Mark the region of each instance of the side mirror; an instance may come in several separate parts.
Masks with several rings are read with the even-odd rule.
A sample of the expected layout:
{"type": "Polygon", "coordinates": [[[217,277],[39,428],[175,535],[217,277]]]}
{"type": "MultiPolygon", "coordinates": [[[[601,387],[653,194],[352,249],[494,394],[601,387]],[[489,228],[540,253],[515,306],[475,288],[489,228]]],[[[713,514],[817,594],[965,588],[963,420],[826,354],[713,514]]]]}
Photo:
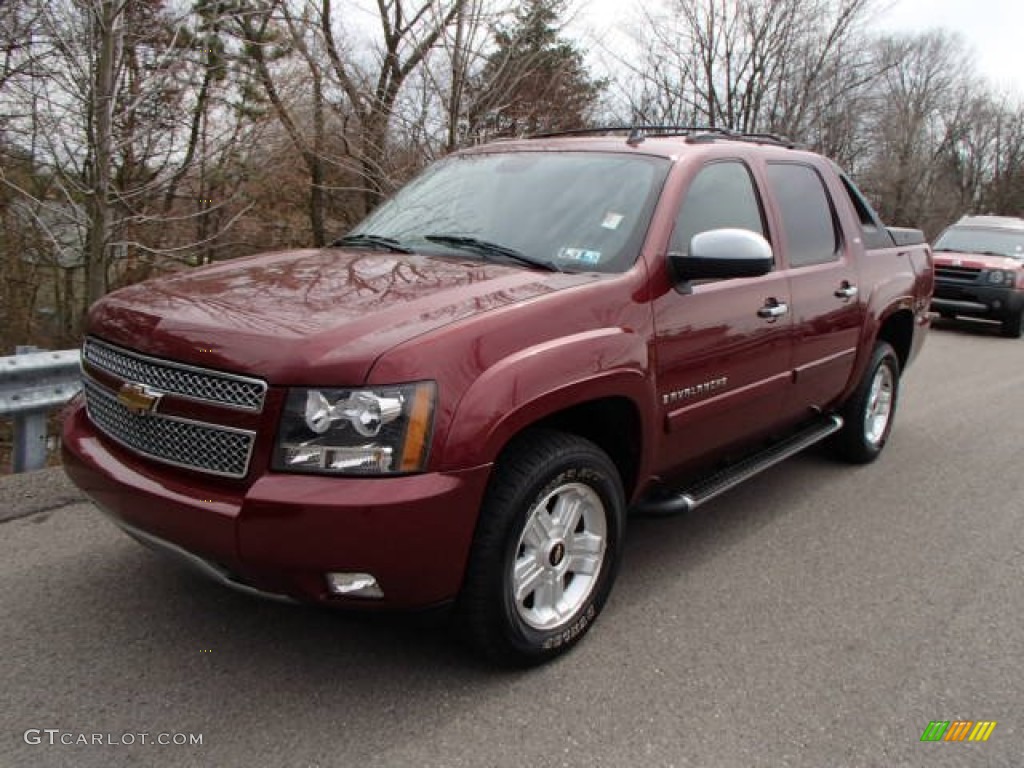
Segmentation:
{"type": "Polygon", "coordinates": [[[761,276],[773,270],[774,260],[771,246],[762,235],[748,230],[738,229],[717,229],[700,233],[692,237],[688,253],[668,253],[669,263],[676,281],[715,278],[719,279],[761,276]]]}

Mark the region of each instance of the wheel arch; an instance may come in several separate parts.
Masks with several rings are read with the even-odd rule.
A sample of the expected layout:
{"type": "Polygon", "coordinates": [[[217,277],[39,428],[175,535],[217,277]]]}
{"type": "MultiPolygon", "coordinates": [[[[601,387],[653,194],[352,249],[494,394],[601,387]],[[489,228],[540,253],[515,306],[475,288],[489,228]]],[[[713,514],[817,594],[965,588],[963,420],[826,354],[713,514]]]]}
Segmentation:
{"type": "Polygon", "coordinates": [[[908,308],[900,308],[888,315],[881,323],[876,336],[876,341],[886,341],[895,351],[900,364],[900,372],[904,371],[909,363],[913,343],[914,329],[914,313],[908,308]]]}
{"type": "Polygon", "coordinates": [[[617,469],[627,501],[631,499],[637,487],[643,451],[643,427],[639,409],[633,401],[623,396],[610,396],[587,401],[559,410],[522,427],[506,441],[503,451],[514,441],[533,429],[545,429],[574,435],[589,440],[606,453],[617,469]]]}
{"type": "Polygon", "coordinates": [[[525,350],[497,364],[478,378],[461,399],[453,416],[444,449],[445,469],[495,462],[512,441],[531,428],[547,428],[585,437],[607,453],[619,471],[627,501],[631,500],[647,469],[656,439],[656,395],[653,381],[648,372],[647,346],[639,335],[620,329],[601,329],[525,350]]]}

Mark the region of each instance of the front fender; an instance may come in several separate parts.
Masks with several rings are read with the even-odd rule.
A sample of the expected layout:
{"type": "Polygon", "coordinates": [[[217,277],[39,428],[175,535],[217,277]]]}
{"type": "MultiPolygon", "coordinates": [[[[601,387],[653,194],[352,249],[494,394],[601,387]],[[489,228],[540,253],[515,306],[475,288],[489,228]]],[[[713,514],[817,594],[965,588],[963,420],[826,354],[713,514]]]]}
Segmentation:
{"type": "Polygon", "coordinates": [[[642,473],[653,450],[655,390],[650,371],[648,350],[644,339],[635,333],[621,328],[603,328],[569,335],[520,350],[504,358],[484,371],[467,390],[455,410],[444,451],[445,463],[449,467],[470,466],[494,461],[511,438],[524,429],[551,415],[580,404],[604,398],[619,397],[631,400],[640,415],[644,455],[639,458],[642,473]]]}

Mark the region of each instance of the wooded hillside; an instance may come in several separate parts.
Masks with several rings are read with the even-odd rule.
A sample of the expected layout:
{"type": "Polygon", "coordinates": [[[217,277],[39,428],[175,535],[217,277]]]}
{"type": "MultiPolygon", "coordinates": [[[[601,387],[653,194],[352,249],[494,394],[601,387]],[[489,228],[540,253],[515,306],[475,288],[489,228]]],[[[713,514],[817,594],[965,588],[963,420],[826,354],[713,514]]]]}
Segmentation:
{"type": "Polygon", "coordinates": [[[423,165],[462,146],[505,136],[605,124],[697,124],[782,134],[834,158],[856,178],[889,224],[922,227],[930,236],[964,212],[1024,214],[1024,108],[1018,99],[996,93],[976,74],[964,42],[951,32],[892,37],[869,31],[871,0],[660,0],[636,12],[636,53],[605,51],[617,63],[612,74],[593,74],[579,43],[563,29],[570,9],[560,0],[379,0],[374,4],[321,0],[5,0],[0,12],[0,355],[25,342],[56,348],[77,344],[84,309],[107,291],[153,274],[276,248],[325,244],[348,229],[423,165]]]}

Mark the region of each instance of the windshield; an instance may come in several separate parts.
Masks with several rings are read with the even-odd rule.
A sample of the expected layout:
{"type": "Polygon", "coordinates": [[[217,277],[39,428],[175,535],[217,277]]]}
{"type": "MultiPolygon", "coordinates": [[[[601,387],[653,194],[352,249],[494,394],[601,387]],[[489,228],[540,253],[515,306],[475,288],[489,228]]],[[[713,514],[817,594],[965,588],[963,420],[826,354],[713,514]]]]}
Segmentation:
{"type": "Polygon", "coordinates": [[[622,272],[630,267],[636,258],[670,164],[667,159],[636,155],[538,151],[454,156],[430,168],[359,224],[350,235],[384,237],[420,252],[451,254],[457,252],[461,257],[502,259],[502,249],[535,262],[570,271],[622,272]]]}
{"type": "Polygon", "coordinates": [[[1003,230],[962,227],[952,227],[944,232],[935,243],[934,249],[938,251],[955,251],[968,253],[991,254],[1024,260],[1024,230],[1003,230]]]}

